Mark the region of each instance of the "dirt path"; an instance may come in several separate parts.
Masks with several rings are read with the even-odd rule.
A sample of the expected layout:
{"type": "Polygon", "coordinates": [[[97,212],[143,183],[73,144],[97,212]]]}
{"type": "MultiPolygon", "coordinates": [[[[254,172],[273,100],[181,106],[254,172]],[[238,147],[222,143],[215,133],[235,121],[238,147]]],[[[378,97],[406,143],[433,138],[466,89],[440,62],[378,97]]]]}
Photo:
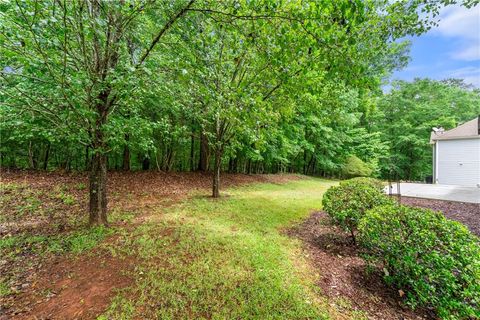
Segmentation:
{"type": "Polygon", "coordinates": [[[352,245],[349,236],[337,227],[331,224],[329,217],[323,212],[315,212],[303,223],[288,231],[289,235],[301,239],[304,243],[304,248],[321,277],[318,285],[324,294],[338,304],[366,313],[369,319],[388,320],[400,319],[404,320],[423,319],[434,319],[425,312],[413,312],[404,308],[400,305],[401,299],[398,292],[393,291],[383,284],[380,273],[367,273],[365,261],[360,257],[358,248],[352,245]]]}
{"type": "Polygon", "coordinates": [[[102,313],[109,304],[111,299],[117,291],[125,287],[131,283],[131,279],[126,276],[127,271],[134,269],[134,260],[121,260],[112,256],[109,252],[97,250],[89,254],[78,257],[63,258],[57,257],[48,263],[48,268],[42,270],[32,285],[32,290],[27,291],[18,297],[15,302],[15,319],[31,319],[35,317],[39,319],[95,319],[98,314],[102,313]]]}

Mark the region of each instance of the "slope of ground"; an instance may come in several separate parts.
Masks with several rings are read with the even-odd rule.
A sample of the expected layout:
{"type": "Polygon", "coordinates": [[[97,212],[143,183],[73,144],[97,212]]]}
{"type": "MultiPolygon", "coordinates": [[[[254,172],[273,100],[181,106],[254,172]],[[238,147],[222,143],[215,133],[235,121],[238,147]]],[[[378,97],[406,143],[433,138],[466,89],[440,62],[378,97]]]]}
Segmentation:
{"type": "Polygon", "coordinates": [[[151,216],[148,220],[133,232],[124,234],[118,241],[115,252],[118,256],[136,256],[138,260],[133,273],[134,283],[116,296],[103,318],[190,319],[281,319],[327,319],[330,307],[317,291],[313,278],[315,273],[302,253],[300,242],[283,234],[282,229],[300,221],[320,205],[322,193],[333,183],[315,179],[305,179],[280,185],[265,184],[229,189],[224,198],[215,201],[200,194],[187,201],[151,216]]]}
{"type": "MultiPolygon", "coordinates": [[[[194,190],[208,196],[211,177],[207,174],[195,173],[168,174],[153,172],[126,173],[122,172],[111,172],[108,186],[110,193],[109,203],[111,228],[86,228],[87,178],[85,174],[47,173],[27,171],[3,171],[1,177],[0,209],[0,318],[21,317],[29,318],[33,315],[57,319],[62,318],[79,318],[90,319],[107,307],[114,292],[130,283],[130,278],[122,271],[127,271],[134,265],[112,255],[111,247],[120,233],[132,230],[154,211],[167,207],[185,198],[194,190]]],[[[240,185],[256,182],[282,183],[300,177],[293,175],[231,175],[225,174],[222,181],[224,186],[240,185]]]]}
{"type": "Polygon", "coordinates": [[[401,296],[382,284],[380,275],[367,272],[357,249],[351,246],[346,235],[331,224],[325,214],[318,212],[323,194],[335,182],[292,175],[280,176],[225,175],[223,198],[215,199],[209,198],[210,176],[196,173],[174,174],[152,173],[112,173],[109,182],[111,228],[85,228],[86,177],[82,175],[44,174],[25,172],[13,172],[2,175],[2,209],[0,237],[0,319],[181,319],[233,318],[238,319],[415,319],[429,318],[429,313],[413,312],[401,307],[401,296]]]}

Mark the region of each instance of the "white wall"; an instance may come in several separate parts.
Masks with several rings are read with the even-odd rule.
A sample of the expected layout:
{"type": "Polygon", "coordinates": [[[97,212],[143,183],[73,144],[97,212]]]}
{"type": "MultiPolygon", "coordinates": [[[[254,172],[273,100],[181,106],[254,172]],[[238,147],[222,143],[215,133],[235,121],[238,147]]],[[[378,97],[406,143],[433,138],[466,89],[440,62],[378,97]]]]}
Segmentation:
{"type": "Polygon", "coordinates": [[[444,184],[470,186],[480,186],[480,138],[474,138],[472,139],[444,140],[437,141],[437,165],[437,183],[444,184]]]}

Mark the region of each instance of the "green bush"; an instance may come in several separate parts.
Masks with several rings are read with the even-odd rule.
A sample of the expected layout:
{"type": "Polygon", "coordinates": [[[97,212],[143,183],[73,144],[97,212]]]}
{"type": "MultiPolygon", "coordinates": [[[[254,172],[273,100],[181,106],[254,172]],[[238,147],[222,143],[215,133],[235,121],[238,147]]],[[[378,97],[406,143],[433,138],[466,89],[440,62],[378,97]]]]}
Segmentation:
{"type": "Polygon", "coordinates": [[[371,175],[373,171],[368,164],[362,161],[362,160],[355,156],[349,156],[346,160],[346,161],[343,167],[342,172],[343,176],[348,177],[346,178],[361,177],[366,177],[371,175]]]}
{"type": "Polygon", "coordinates": [[[336,223],[351,234],[353,242],[355,243],[355,233],[360,219],[366,211],[376,206],[392,203],[390,199],[380,191],[370,185],[361,183],[343,183],[338,186],[330,187],[324,195],[322,200],[323,208],[336,223]]]}
{"type": "Polygon", "coordinates": [[[364,177],[358,177],[346,180],[340,182],[340,185],[354,184],[369,185],[382,192],[384,191],[385,186],[382,181],[379,180],[374,178],[364,177]]]}
{"type": "Polygon", "coordinates": [[[479,239],[470,233],[466,227],[457,222],[446,219],[441,213],[429,210],[404,206],[390,206],[375,207],[367,212],[359,225],[359,241],[367,250],[367,258],[376,263],[384,270],[384,277],[387,283],[403,291],[406,296],[406,302],[412,307],[422,306],[436,309],[438,316],[444,319],[480,319],[480,250],[479,239]]]}

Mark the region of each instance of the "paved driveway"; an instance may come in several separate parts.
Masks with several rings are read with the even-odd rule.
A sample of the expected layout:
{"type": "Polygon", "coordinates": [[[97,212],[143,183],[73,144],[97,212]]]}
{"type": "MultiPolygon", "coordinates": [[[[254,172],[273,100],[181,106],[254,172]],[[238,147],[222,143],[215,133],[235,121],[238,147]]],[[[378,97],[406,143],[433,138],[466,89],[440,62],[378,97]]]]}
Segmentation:
{"type": "MultiPolygon", "coordinates": [[[[410,183],[400,183],[400,192],[402,196],[406,196],[430,199],[434,199],[456,201],[474,203],[480,203],[480,188],[476,187],[468,187],[448,185],[432,184],[410,183]]],[[[397,183],[392,183],[393,193],[397,193],[397,183]]],[[[388,187],[385,189],[388,194],[388,187]]]]}

